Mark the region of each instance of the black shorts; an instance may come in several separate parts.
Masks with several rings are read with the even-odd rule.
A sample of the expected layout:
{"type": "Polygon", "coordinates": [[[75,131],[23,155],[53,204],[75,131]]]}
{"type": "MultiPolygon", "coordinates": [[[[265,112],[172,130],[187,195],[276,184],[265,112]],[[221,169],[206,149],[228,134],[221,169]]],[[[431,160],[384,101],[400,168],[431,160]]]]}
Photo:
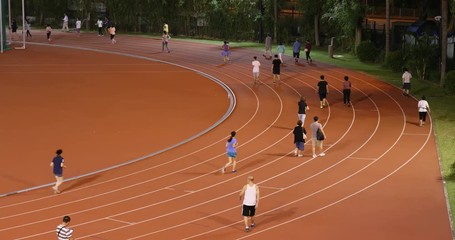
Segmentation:
{"type": "Polygon", "coordinates": [[[419,120],[421,120],[425,122],[426,120],[427,112],[419,112],[419,120]]]}
{"type": "Polygon", "coordinates": [[[411,83],[403,83],[403,89],[405,89],[409,90],[411,87],[411,83]]]}
{"type": "Polygon", "coordinates": [[[325,92],[320,92],[319,95],[320,101],[321,101],[326,98],[327,93],[325,92]]]}
{"type": "Polygon", "coordinates": [[[255,206],[251,206],[243,205],[242,216],[244,216],[251,217],[255,215],[255,206]]]}
{"type": "Polygon", "coordinates": [[[293,57],[295,58],[299,58],[300,56],[300,52],[293,52],[293,57]]]}

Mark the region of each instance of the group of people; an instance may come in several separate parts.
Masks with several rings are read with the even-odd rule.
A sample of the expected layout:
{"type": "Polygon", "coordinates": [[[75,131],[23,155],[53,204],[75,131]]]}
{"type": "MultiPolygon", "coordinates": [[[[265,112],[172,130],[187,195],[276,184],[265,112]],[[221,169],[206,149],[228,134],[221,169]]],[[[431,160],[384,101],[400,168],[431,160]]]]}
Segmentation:
{"type": "MultiPolygon", "coordinates": [[[[239,197],[242,201],[242,214],[244,218],[245,230],[246,232],[255,227],[254,217],[259,201],[259,187],[255,184],[253,176],[248,176],[247,183],[240,192],[239,197]]],[[[304,127],[307,111],[310,109],[304,96],[301,96],[298,105],[298,117],[297,124],[293,130],[295,148],[292,154],[297,157],[303,157],[304,148],[308,133],[304,127]]],[[[312,154],[313,158],[325,156],[323,142],[327,137],[318,116],[314,116],[309,128],[311,132],[312,154]],[[319,153],[315,152],[318,147],[319,153]]],[[[238,142],[236,138],[236,131],[232,131],[226,142],[226,153],[229,161],[220,169],[222,174],[226,173],[227,168],[232,166],[231,173],[236,173],[237,157],[237,150],[238,142]]],[[[63,181],[63,170],[66,166],[62,156],[63,151],[59,148],[50,165],[53,169],[53,173],[56,179],[56,183],[52,188],[55,194],[59,194],[61,192],[59,188],[63,181]]],[[[273,83],[280,82],[280,67],[283,63],[282,56],[285,51],[284,45],[280,43],[277,48],[277,54],[275,54],[272,63],[273,83]]],[[[318,93],[321,109],[328,106],[327,96],[329,92],[328,83],[325,79],[324,75],[321,75],[317,85],[316,93],[318,93]]],[[[69,216],[64,216],[62,224],[57,226],[57,236],[61,239],[72,239],[73,230],[69,229],[68,226],[71,220],[69,216]]],[[[430,109],[425,96],[422,96],[418,103],[420,126],[425,124],[426,116],[430,109]]],[[[342,86],[343,98],[344,105],[350,107],[351,103],[350,97],[352,84],[349,80],[349,76],[345,76],[342,86]]],[[[411,73],[404,67],[403,80],[403,95],[409,96],[411,73]]],[[[259,69],[261,64],[255,55],[252,62],[254,84],[261,83],[259,79],[259,69]]],[[[170,39],[168,25],[164,24],[163,28],[162,43],[162,52],[165,48],[169,53],[168,43],[170,39]]],[[[298,38],[293,46],[293,56],[296,64],[298,64],[301,45],[298,38]]],[[[224,58],[224,62],[230,62],[229,42],[225,41],[222,47],[222,55],[224,58]]],[[[263,56],[267,59],[271,58],[271,38],[269,34],[266,39],[266,52],[263,56]]],[[[112,43],[115,43],[115,27],[110,24],[106,28],[110,34],[112,43]]],[[[311,45],[308,40],[305,46],[306,59],[309,62],[313,61],[310,56],[311,45]]],[[[103,28],[108,20],[104,22],[99,18],[97,23],[99,36],[103,36],[103,28]]],[[[52,29],[49,24],[46,29],[49,42],[52,29]]],[[[76,25],[76,30],[79,35],[81,23],[77,18],[76,25]]],[[[67,17],[65,14],[64,22],[62,30],[67,29],[67,17]]]]}
{"type": "MultiPolygon", "coordinates": [[[[272,65],[273,83],[281,83],[280,77],[281,71],[281,67],[284,63],[283,58],[285,51],[285,47],[282,42],[277,47],[277,54],[273,55],[272,65]]],[[[254,56],[252,61],[253,69],[253,75],[254,85],[262,83],[259,79],[261,63],[258,61],[257,56],[254,56]]],[[[272,59],[272,40],[270,34],[267,34],[265,41],[265,54],[262,55],[268,60],[272,59]]],[[[293,56],[297,65],[300,57],[301,44],[297,38],[293,46],[293,56]]],[[[224,41],[222,55],[225,63],[230,61],[229,58],[230,53],[229,48],[229,43],[226,41],[224,41]]],[[[309,40],[307,40],[304,51],[305,51],[306,55],[307,62],[313,62],[310,55],[311,49],[311,44],[309,40]]]]}
{"type": "Polygon", "coordinates": [[[115,38],[116,32],[116,28],[114,24],[110,22],[110,21],[106,16],[104,20],[104,21],[100,18],[97,20],[96,25],[98,29],[98,36],[104,36],[104,32],[103,30],[104,28],[105,32],[109,34],[110,38],[111,44],[115,44],[116,42],[115,38]]]}
{"type": "MultiPolygon", "coordinates": [[[[18,26],[16,21],[13,17],[11,24],[10,29],[11,27],[12,39],[17,38],[18,34],[17,35],[18,26]]],[[[25,25],[26,37],[32,37],[31,30],[31,24],[29,20],[30,19],[25,19],[25,25]]]]}
{"type": "MultiPolygon", "coordinates": [[[[267,60],[271,60],[272,58],[272,39],[270,35],[271,34],[267,34],[265,41],[265,52],[263,55],[267,60]]],[[[297,38],[292,47],[293,49],[293,57],[296,64],[299,62],[300,54],[302,46],[302,44],[298,38],[297,38]]],[[[304,51],[306,56],[306,60],[308,63],[312,62],[312,59],[310,55],[312,46],[310,41],[311,40],[307,39],[304,47],[304,51]]],[[[277,46],[277,58],[282,62],[280,63],[284,63],[283,58],[286,49],[284,44],[281,41],[277,46]]]]}

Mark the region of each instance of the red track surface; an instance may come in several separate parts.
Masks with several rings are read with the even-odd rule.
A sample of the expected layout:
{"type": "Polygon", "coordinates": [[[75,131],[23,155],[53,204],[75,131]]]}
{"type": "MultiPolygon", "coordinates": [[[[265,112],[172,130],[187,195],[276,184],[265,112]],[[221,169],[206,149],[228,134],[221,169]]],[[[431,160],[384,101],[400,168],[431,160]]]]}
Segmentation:
{"type": "MultiPolygon", "coordinates": [[[[363,74],[318,63],[297,65],[289,63],[282,71],[283,85],[271,86],[270,62],[262,60],[261,78],[267,84],[252,86],[250,63],[253,55],[262,54],[243,49],[233,49],[232,64],[223,65],[219,47],[173,40],[170,54],[161,52],[160,41],[146,38],[118,36],[118,44],[110,45],[107,39],[87,34],[78,38],[71,34],[60,34],[51,45],[77,46],[148,57],[178,64],[212,75],[227,84],[238,98],[234,113],[216,128],[192,141],[143,161],[63,184],[62,195],[51,195],[47,188],[0,198],[0,239],[55,239],[54,229],[64,215],[70,215],[77,239],[273,239],[284,237],[290,239],[452,239],[432,126],[417,127],[416,100],[403,97],[400,90],[363,74]],[[310,148],[307,143],[304,159],[292,157],[292,129],[297,119],[296,108],[300,93],[307,97],[310,107],[306,123],[307,129],[313,115],[319,115],[328,135],[326,157],[310,158],[310,148]],[[257,228],[244,234],[238,194],[248,175],[254,175],[262,195],[256,218],[257,228]],[[238,173],[221,175],[218,170],[226,162],[224,143],[230,130],[238,130],[239,150],[238,173]],[[319,110],[315,87],[320,74],[325,74],[331,88],[329,108],[319,110]],[[349,75],[353,83],[353,108],[343,107],[340,90],[343,75],[349,75]]],[[[64,176],[73,176],[130,160],[172,145],[209,127],[227,111],[228,100],[223,89],[212,82],[185,69],[129,57],[79,50],[30,45],[26,51],[12,51],[0,56],[1,90],[2,114],[0,129],[2,141],[1,153],[3,192],[51,182],[52,178],[48,164],[56,147],[63,146],[68,166],[64,176]],[[70,112],[54,112],[59,109],[70,112]]],[[[41,35],[33,41],[46,42],[41,35]]]]}

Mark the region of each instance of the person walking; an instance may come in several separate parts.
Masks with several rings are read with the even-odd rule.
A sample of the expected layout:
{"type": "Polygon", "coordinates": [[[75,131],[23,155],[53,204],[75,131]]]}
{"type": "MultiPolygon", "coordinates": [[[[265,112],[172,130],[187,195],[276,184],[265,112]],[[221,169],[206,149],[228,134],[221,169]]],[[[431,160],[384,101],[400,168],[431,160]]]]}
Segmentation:
{"type": "Polygon", "coordinates": [[[411,86],[411,80],[412,76],[410,72],[409,72],[407,68],[403,68],[404,73],[403,73],[402,77],[403,87],[403,95],[405,96],[409,96],[409,94],[411,86]]]}
{"type": "Polygon", "coordinates": [[[26,31],[26,36],[28,37],[32,37],[32,35],[30,31],[31,31],[31,24],[28,19],[26,19],[26,23],[25,27],[26,31]]]}
{"type": "Polygon", "coordinates": [[[80,34],[80,33],[82,22],[78,17],[75,23],[76,32],[79,38],[80,34]]]}
{"type": "Polygon", "coordinates": [[[328,92],[329,94],[328,83],[325,79],[324,75],[322,75],[321,74],[320,79],[317,85],[317,92],[319,95],[320,103],[320,107],[321,109],[327,106],[328,106],[327,97],[328,92]]]}
{"type": "Polygon", "coordinates": [[[250,227],[253,228],[256,226],[254,218],[256,211],[258,207],[260,194],[259,188],[254,182],[254,177],[252,176],[248,176],[247,180],[247,184],[243,187],[239,195],[239,199],[242,201],[243,198],[242,210],[242,214],[244,219],[245,228],[245,232],[248,232],[250,229],[250,227]]]}
{"type": "Polygon", "coordinates": [[[48,42],[51,42],[51,39],[52,29],[49,23],[48,25],[47,23],[46,32],[48,42]]]}
{"type": "Polygon", "coordinates": [[[304,127],[302,127],[303,122],[300,120],[297,121],[297,126],[295,127],[293,131],[294,137],[295,150],[294,151],[294,156],[301,157],[303,157],[303,155],[305,140],[307,137],[306,135],[307,133],[304,127]]]}
{"type": "Polygon", "coordinates": [[[301,96],[300,101],[298,103],[298,118],[302,123],[303,126],[305,121],[306,115],[306,111],[310,110],[309,109],[309,107],[306,102],[306,98],[303,96],[301,96]]]}
{"type": "Polygon", "coordinates": [[[16,37],[18,36],[17,33],[18,26],[16,20],[14,19],[12,19],[11,28],[12,34],[12,38],[13,40],[15,36],[16,37]]]}
{"type": "Polygon", "coordinates": [[[277,54],[274,55],[274,60],[272,62],[272,67],[273,79],[273,83],[279,83],[280,81],[280,69],[282,62],[279,58],[277,54]]]}
{"type": "Polygon", "coordinates": [[[169,35],[166,31],[163,31],[162,38],[162,52],[164,52],[164,48],[166,48],[168,53],[170,53],[170,51],[168,47],[168,44],[171,37],[169,35]]]}
{"type": "Polygon", "coordinates": [[[261,83],[259,79],[260,69],[261,63],[258,61],[256,56],[254,56],[253,59],[252,64],[253,68],[252,73],[253,71],[253,75],[254,83],[255,85],[261,83]]]}
{"type": "Polygon", "coordinates": [[[103,31],[103,22],[100,17],[99,19],[98,17],[98,19],[96,24],[98,28],[98,36],[104,36],[103,31]]]}
{"type": "Polygon", "coordinates": [[[71,219],[69,216],[64,216],[63,219],[62,223],[57,226],[56,229],[57,239],[60,240],[73,240],[73,230],[67,227],[70,225],[71,219]]]}
{"type": "Polygon", "coordinates": [[[284,64],[284,62],[282,58],[285,52],[285,47],[283,43],[281,41],[277,47],[277,49],[278,57],[282,64],[284,64]]]}
{"type": "Polygon", "coordinates": [[[307,62],[312,62],[312,59],[310,55],[311,50],[312,46],[309,39],[307,39],[306,42],[304,52],[305,50],[306,58],[307,62]]]}
{"type": "Polygon", "coordinates": [[[350,99],[351,91],[351,87],[352,85],[350,81],[348,76],[345,76],[344,79],[345,81],[343,83],[343,99],[344,105],[350,107],[351,103],[350,99]]]}
{"type": "Polygon", "coordinates": [[[316,152],[316,145],[319,149],[319,156],[325,156],[325,154],[323,151],[323,141],[327,138],[322,126],[318,121],[319,121],[319,117],[318,116],[314,116],[314,121],[310,126],[310,127],[312,134],[312,153],[313,158],[317,157],[316,152]]]}
{"type": "Polygon", "coordinates": [[[418,103],[419,119],[420,122],[419,125],[421,127],[426,124],[425,123],[427,114],[428,113],[430,112],[430,108],[428,102],[426,101],[426,97],[423,95],[419,101],[418,103]]]}
{"type": "Polygon", "coordinates": [[[116,33],[116,29],[114,25],[112,24],[108,29],[108,31],[110,35],[111,44],[115,44],[116,42],[115,37],[116,33]]]}
{"type": "Polygon", "coordinates": [[[228,158],[228,162],[222,167],[221,172],[224,174],[226,170],[226,168],[232,165],[232,173],[236,173],[236,167],[237,153],[236,148],[238,144],[236,137],[235,139],[236,133],[235,131],[232,131],[230,137],[227,141],[226,146],[226,150],[228,158]]]}
{"type": "Polygon", "coordinates": [[[267,37],[265,39],[265,54],[263,55],[265,58],[269,60],[272,59],[272,39],[269,33],[267,33],[267,37]]]}
{"type": "Polygon", "coordinates": [[[296,65],[298,63],[301,49],[301,44],[299,40],[297,38],[293,45],[293,56],[295,60],[296,65]]]}
{"type": "Polygon", "coordinates": [[[53,169],[53,173],[56,179],[56,183],[54,187],[51,188],[53,189],[55,194],[59,194],[60,192],[59,187],[63,182],[64,181],[63,176],[63,168],[67,167],[66,166],[64,163],[64,159],[61,155],[63,151],[60,149],[59,148],[56,152],[57,155],[55,156],[50,164],[50,165],[53,169]]]}
{"type": "Polygon", "coordinates": [[[222,47],[222,51],[221,56],[222,54],[224,63],[226,63],[230,61],[229,56],[230,56],[229,43],[230,42],[224,41],[224,43],[222,47]]]}
{"type": "Polygon", "coordinates": [[[68,14],[64,14],[64,18],[62,19],[63,21],[62,27],[62,31],[67,31],[67,32],[69,31],[68,24],[69,19],[67,15],[68,14]]]}

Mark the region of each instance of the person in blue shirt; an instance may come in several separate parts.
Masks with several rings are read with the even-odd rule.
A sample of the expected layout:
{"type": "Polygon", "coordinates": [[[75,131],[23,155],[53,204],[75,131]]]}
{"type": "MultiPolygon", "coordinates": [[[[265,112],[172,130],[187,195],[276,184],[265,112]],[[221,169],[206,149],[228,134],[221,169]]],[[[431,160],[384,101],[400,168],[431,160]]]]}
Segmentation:
{"type": "Polygon", "coordinates": [[[299,58],[301,49],[301,44],[299,40],[297,38],[293,45],[293,56],[295,60],[295,63],[298,63],[299,58]]]}
{"type": "Polygon", "coordinates": [[[63,182],[63,168],[67,166],[64,165],[64,159],[61,155],[63,151],[60,149],[59,148],[56,152],[57,155],[55,156],[50,164],[50,165],[53,169],[53,173],[56,179],[56,183],[54,187],[51,188],[53,189],[55,194],[59,194],[60,192],[59,187],[63,182]]]}
{"type": "Polygon", "coordinates": [[[228,163],[227,163],[222,167],[221,172],[224,173],[225,173],[226,168],[230,166],[232,163],[232,173],[235,173],[236,171],[236,163],[237,153],[236,148],[238,144],[236,137],[235,139],[236,132],[232,130],[230,138],[228,139],[226,144],[226,148],[228,159],[228,163]]]}

